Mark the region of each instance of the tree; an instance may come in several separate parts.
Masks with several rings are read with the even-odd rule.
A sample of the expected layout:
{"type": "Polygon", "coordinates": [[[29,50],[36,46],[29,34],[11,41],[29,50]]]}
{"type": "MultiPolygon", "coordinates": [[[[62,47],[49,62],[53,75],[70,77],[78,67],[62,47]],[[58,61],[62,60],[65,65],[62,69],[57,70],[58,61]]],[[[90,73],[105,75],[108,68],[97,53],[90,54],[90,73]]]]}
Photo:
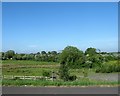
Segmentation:
{"type": "Polygon", "coordinates": [[[97,53],[95,48],[90,48],[92,47],[88,48],[87,48],[85,52],[85,55],[92,56],[96,54],[97,53]]]}
{"type": "Polygon", "coordinates": [[[42,60],[41,59],[41,58],[40,54],[36,54],[35,56],[35,60],[38,61],[42,60]]]}
{"type": "Polygon", "coordinates": [[[45,51],[41,51],[42,56],[43,55],[46,55],[46,52],[45,51]]]}
{"type": "Polygon", "coordinates": [[[21,54],[16,54],[16,60],[22,60],[22,58],[21,54]]]}
{"type": "Polygon", "coordinates": [[[65,81],[67,81],[69,78],[69,69],[71,68],[75,68],[79,67],[81,62],[77,62],[81,59],[80,58],[84,57],[83,56],[83,52],[78,49],[75,47],[71,46],[67,46],[62,52],[60,56],[60,78],[64,80],[65,81]]]}
{"type": "Polygon", "coordinates": [[[50,55],[51,55],[51,52],[49,50],[47,54],[50,55]]]}
{"type": "Polygon", "coordinates": [[[37,52],[38,56],[40,53],[41,52],[37,52]]]}
{"type": "Polygon", "coordinates": [[[84,60],[84,55],[83,52],[75,47],[72,46],[68,46],[66,47],[61,54],[61,56],[60,56],[61,59],[60,61],[61,63],[65,62],[65,63],[67,62],[70,68],[77,68],[80,67],[80,65],[85,61],[81,61],[84,60]],[[81,60],[81,59],[83,59],[81,60]]]}
{"type": "Polygon", "coordinates": [[[23,57],[22,55],[22,60],[26,60],[27,58],[26,53],[23,57]]]}
{"type": "Polygon", "coordinates": [[[57,55],[57,52],[56,51],[52,51],[51,54],[53,55],[57,55]]]}
{"type": "Polygon", "coordinates": [[[8,59],[13,58],[13,57],[15,54],[16,53],[12,50],[8,50],[6,53],[6,55],[8,59]]]}
{"type": "Polygon", "coordinates": [[[6,54],[5,52],[0,52],[0,60],[6,60],[7,59],[6,54]]]}
{"type": "Polygon", "coordinates": [[[41,51],[41,61],[47,61],[48,59],[47,53],[45,51],[41,51]]]}
{"type": "Polygon", "coordinates": [[[58,55],[56,51],[51,51],[50,53],[50,50],[47,54],[48,58],[48,61],[57,62],[58,58],[58,56],[56,55],[58,55]]]}
{"type": "Polygon", "coordinates": [[[61,63],[59,71],[60,75],[59,73],[61,79],[65,80],[63,81],[68,81],[69,79],[69,68],[67,64],[63,63],[61,63]]]}
{"type": "Polygon", "coordinates": [[[86,67],[90,68],[97,67],[101,66],[102,61],[103,63],[103,58],[101,54],[100,53],[100,49],[99,51],[98,49],[99,53],[96,52],[96,48],[90,48],[92,47],[86,49],[88,50],[85,51],[86,59],[86,67]]]}
{"type": "Polygon", "coordinates": [[[4,52],[0,52],[0,59],[1,61],[4,54],[4,52]],[[2,54],[3,54],[3,55],[2,56],[2,54]]]}

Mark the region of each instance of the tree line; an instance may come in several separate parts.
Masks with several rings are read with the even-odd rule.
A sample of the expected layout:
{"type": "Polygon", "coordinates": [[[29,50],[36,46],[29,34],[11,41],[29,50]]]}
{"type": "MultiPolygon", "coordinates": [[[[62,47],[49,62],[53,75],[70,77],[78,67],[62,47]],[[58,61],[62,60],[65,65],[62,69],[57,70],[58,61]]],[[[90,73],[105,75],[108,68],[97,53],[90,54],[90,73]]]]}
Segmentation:
{"type": "MultiPolygon", "coordinates": [[[[116,72],[120,72],[120,66],[117,65],[119,64],[115,62],[115,64],[108,64],[107,62],[111,61],[115,61],[119,60],[119,55],[117,53],[113,53],[101,52],[100,50],[91,47],[86,49],[85,52],[84,52],[76,47],[72,46],[66,46],[61,52],[53,51],[45,52],[47,51],[36,52],[38,53],[23,54],[19,53],[21,54],[15,53],[15,51],[13,50],[9,50],[6,52],[1,52],[1,60],[34,60],[40,62],[59,62],[60,66],[59,70],[59,74],[60,78],[64,80],[65,81],[71,80],[75,80],[76,78],[76,76],[70,76],[69,69],[75,69],[86,68],[84,69],[92,68],[90,69],[95,68],[95,71],[98,72],[107,73],[116,72]]],[[[48,75],[49,72],[43,72],[48,75]]],[[[84,73],[86,73],[85,71],[84,73]]]]}
{"type": "Polygon", "coordinates": [[[1,57],[2,60],[11,60],[9,59],[14,60],[34,60],[39,61],[54,62],[58,62],[58,58],[60,53],[59,53],[56,51],[48,51],[50,52],[43,51],[35,53],[26,54],[22,53],[23,54],[19,53],[21,54],[15,53],[15,51],[13,50],[9,50],[6,52],[1,52],[2,56],[1,57]]]}
{"type": "Polygon", "coordinates": [[[116,56],[112,53],[102,52],[101,53],[99,49],[98,52],[96,48],[92,48],[92,47],[86,49],[84,53],[83,51],[78,49],[77,47],[72,46],[68,46],[61,51],[63,52],[51,51],[47,51],[49,52],[43,51],[40,52],[27,54],[23,53],[15,53],[15,51],[13,50],[9,50],[6,52],[0,52],[1,54],[0,59],[3,60],[10,60],[8,59],[17,60],[34,60],[39,61],[54,62],[65,62],[65,61],[69,62],[69,66],[74,67],[76,66],[74,65],[82,66],[84,67],[86,63],[88,67],[90,67],[91,68],[95,66],[94,63],[100,63],[104,61],[115,60],[119,59],[118,58],[118,56],[116,56]],[[89,62],[89,66],[88,65],[89,62]]]}

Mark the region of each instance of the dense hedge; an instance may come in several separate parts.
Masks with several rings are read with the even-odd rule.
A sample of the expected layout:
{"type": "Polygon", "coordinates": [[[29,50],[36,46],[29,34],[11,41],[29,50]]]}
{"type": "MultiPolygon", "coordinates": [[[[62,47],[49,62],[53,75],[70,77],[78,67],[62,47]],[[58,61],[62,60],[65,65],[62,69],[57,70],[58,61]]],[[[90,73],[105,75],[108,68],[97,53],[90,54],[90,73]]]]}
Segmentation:
{"type": "Polygon", "coordinates": [[[101,67],[96,68],[96,72],[99,73],[99,72],[104,73],[109,73],[116,72],[120,72],[120,66],[119,62],[115,61],[111,62],[107,62],[102,64],[101,67]]]}

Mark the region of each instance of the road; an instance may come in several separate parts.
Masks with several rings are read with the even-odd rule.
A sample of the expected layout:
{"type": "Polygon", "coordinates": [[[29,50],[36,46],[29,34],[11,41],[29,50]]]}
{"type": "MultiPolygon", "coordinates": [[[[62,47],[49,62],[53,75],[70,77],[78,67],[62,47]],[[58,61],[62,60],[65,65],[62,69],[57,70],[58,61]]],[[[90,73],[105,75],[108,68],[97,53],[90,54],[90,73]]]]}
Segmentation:
{"type": "Polygon", "coordinates": [[[118,87],[69,87],[71,88],[67,87],[2,87],[2,94],[118,94],[118,87]]]}

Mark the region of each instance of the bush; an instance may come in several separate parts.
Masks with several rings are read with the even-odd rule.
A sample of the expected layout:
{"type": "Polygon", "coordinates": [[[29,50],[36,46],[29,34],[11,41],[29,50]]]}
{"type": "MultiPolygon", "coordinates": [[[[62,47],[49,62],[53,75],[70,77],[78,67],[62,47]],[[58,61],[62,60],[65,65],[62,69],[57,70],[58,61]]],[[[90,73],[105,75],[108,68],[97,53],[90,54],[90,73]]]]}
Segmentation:
{"type": "Polygon", "coordinates": [[[95,72],[97,73],[101,73],[99,72],[104,73],[109,73],[116,72],[120,72],[120,64],[119,66],[118,62],[107,62],[103,64],[102,65],[102,66],[98,68],[97,67],[95,72]]]}
{"type": "Polygon", "coordinates": [[[73,75],[74,76],[69,76],[69,80],[72,81],[76,80],[77,76],[73,75]]]}
{"type": "Polygon", "coordinates": [[[101,68],[96,68],[95,72],[98,73],[101,71],[101,68]]]}
{"type": "Polygon", "coordinates": [[[87,70],[83,70],[83,73],[84,77],[88,77],[88,71],[87,70]]]}
{"type": "Polygon", "coordinates": [[[19,77],[14,77],[14,80],[19,80],[21,78],[19,77]]]}
{"type": "Polygon", "coordinates": [[[46,71],[44,69],[42,75],[45,77],[50,77],[50,71],[46,71]]]}

